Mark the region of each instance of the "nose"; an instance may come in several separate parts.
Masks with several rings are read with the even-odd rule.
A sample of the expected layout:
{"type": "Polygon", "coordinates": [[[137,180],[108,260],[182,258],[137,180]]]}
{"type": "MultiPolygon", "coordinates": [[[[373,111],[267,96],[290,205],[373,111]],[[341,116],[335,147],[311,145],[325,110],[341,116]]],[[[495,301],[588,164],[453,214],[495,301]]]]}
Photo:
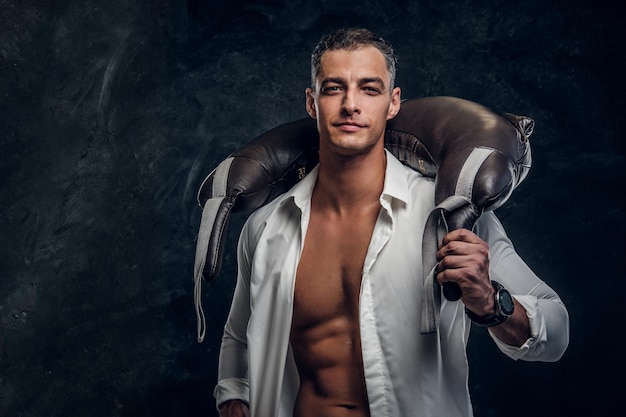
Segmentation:
{"type": "Polygon", "coordinates": [[[357,92],[353,89],[350,88],[346,90],[342,104],[342,110],[345,114],[349,115],[356,114],[360,113],[360,107],[358,101],[357,92]]]}

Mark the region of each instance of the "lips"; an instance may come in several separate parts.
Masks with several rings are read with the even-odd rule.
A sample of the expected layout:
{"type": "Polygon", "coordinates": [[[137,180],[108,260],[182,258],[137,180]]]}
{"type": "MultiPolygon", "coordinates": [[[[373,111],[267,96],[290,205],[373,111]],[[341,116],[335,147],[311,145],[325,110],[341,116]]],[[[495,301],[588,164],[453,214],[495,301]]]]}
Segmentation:
{"type": "Polygon", "coordinates": [[[342,122],[340,123],[336,123],[335,126],[339,128],[341,130],[347,132],[354,132],[359,130],[365,127],[366,126],[355,122],[342,122]]]}

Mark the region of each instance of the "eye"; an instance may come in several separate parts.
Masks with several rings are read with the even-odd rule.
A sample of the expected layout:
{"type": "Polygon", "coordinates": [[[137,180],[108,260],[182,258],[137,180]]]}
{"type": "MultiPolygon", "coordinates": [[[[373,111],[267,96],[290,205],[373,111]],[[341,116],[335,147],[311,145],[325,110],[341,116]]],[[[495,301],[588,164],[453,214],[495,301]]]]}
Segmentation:
{"type": "Polygon", "coordinates": [[[378,95],[382,93],[381,89],[376,87],[370,86],[366,86],[364,87],[363,88],[364,92],[369,95],[378,95]]]}
{"type": "Polygon", "coordinates": [[[327,86],[323,88],[322,87],[321,93],[327,95],[329,95],[340,92],[343,89],[339,86],[335,85],[330,85],[332,86],[327,86]]]}

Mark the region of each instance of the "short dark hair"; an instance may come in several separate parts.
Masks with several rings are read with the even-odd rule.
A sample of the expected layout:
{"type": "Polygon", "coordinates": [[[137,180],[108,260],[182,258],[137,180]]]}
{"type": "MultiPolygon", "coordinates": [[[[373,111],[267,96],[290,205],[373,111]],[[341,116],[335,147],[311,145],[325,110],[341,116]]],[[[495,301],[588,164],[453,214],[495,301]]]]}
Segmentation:
{"type": "Polygon", "coordinates": [[[391,82],[390,91],[394,86],[396,71],[397,58],[390,43],[367,29],[359,28],[350,28],[348,29],[340,29],[321,38],[312,53],[311,58],[311,74],[312,86],[314,86],[320,69],[321,58],[324,52],[328,50],[354,50],[366,46],[373,46],[379,50],[385,58],[391,82]]]}

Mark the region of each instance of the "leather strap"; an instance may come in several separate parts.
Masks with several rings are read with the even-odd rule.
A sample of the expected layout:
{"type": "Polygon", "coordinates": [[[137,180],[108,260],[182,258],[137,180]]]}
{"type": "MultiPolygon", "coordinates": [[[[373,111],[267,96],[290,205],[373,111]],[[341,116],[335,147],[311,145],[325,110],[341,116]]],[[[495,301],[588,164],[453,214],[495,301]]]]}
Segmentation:
{"type": "MultiPolygon", "coordinates": [[[[198,342],[203,342],[206,331],[206,321],[202,306],[202,289],[203,273],[205,266],[210,239],[218,212],[227,198],[227,182],[231,164],[234,159],[232,156],[226,159],[215,169],[212,186],[212,198],[208,199],[204,206],[196,246],[194,270],[194,301],[197,320],[197,326],[198,342]]],[[[212,269],[217,268],[213,264],[212,269]]]]}
{"type": "Polygon", "coordinates": [[[422,270],[424,282],[423,284],[421,324],[420,333],[425,334],[435,333],[437,330],[441,305],[441,290],[435,276],[436,262],[436,253],[443,236],[450,231],[445,221],[445,214],[449,213],[471,204],[472,191],[475,178],[481,166],[494,149],[483,147],[476,147],[471,153],[464,163],[455,188],[455,195],[448,197],[431,211],[427,220],[424,231],[422,249],[422,270]]]}

